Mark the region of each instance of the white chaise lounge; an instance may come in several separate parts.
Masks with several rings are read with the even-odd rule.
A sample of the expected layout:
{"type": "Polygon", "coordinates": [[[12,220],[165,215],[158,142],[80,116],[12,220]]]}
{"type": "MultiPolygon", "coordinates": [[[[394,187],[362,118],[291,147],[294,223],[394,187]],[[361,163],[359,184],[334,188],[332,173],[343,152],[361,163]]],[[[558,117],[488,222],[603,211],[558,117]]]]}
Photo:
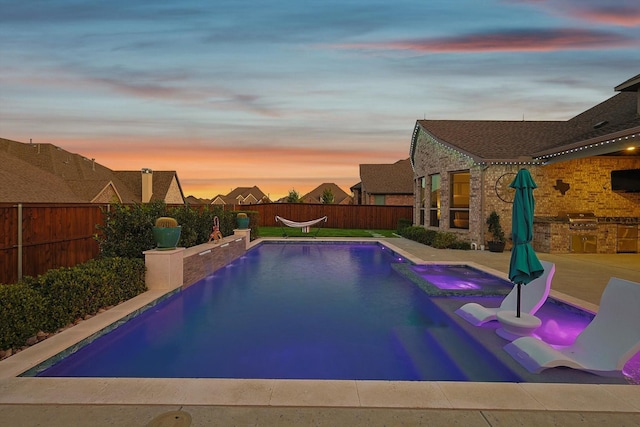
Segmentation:
{"type": "Polygon", "coordinates": [[[620,376],[625,363],[640,350],[640,284],[617,278],[611,278],[603,293],[598,313],[590,323],[577,337],[571,346],[555,348],[533,337],[521,337],[503,347],[509,354],[530,372],[537,373],[549,368],[563,366],[586,371],[602,376],[620,376]]]}
{"type": "MultiPolygon", "coordinates": [[[[521,286],[521,312],[534,315],[544,303],[549,295],[551,284],[555,271],[555,264],[545,261],[541,261],[544,271],[543,275],[526,285],[521,286]]],[[[485,323],[496,319],[497,313],[504,310],[516,310],[517,300],[517,286],[515,285],[509,294],[505,297],[500,306],[496,308],[486,307],[476,303],[467,303],[454,312],[473,325],[479,326],[485,323]]]]}

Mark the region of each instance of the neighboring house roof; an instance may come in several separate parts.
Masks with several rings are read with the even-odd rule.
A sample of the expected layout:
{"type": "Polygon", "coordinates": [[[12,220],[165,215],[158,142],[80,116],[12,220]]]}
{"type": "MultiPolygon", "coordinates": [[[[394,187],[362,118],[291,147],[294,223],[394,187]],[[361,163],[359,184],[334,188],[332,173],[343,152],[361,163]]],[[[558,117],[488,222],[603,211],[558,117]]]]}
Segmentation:
{"type": "Polygon", "coordinates": [[[40,169],[22,160],[12,156],[5,152],[0,150],[0,183],[0,202],[45,203],[79,203],[84,202],[69,188],[65,184],[63,179],[49,172],[40,169]],[[39,179],[32,179],[35,175],[39,179]]]}
{"type": "Polygon", "coordinates": [[[638,141],[640,129],[639,100],[640,74],[615,88],[620,93],[576,116],[566,121],[490,121],[468,120],[418,120],[415,126],[410,155],[413,157],[418,134],[421,129],[431,136],[435,141],[470,157],[477,163],[497,161],[527,161],[544,162],[554,157],[570,155],[575,156],[574,151],[606,144],[610,146],[596,150],[586,150],[583,156],[602,154],[623,149],[622,144],[613,144],[624,141],[616,139],[633,136],[638,141]]]}
{"type": "Polygon", "coordinates": [[[405,159],[392,164],[360,164],[360,176],[361,180],[360,185],[363,191],[369,194],[413,194],[413,171],[409,159],[405,159]]]}
{"type": "MultiPolygon", "coordinates": [[[[15,183],[15,185],[4,185],[0,197],[0,202],[88,203],[93,202],[108,203],[115,199],[123,203],[141,203],[141,184],[136,184],[134,179],[128,179],[127,172],[115,172],[90,159],[67,151],[54,145],[46,143],[24,143],[0,138],[0,155],[3,159],[2,175],[4,183],[15,183]]],[[[166,182],[171,174],[171,185],[177,185],[181,195],[176,172],[154,172],[154,185],[158,179],[157,190],[158,198],[166,192],[166,182]]],[[[141,172],[135,172],[141,182],[141,172]]]]}
{"type": "Polygon", "coordinates": [[[185,198],[185,202],[190,204],[193,205],[207,205],[212,203],[212,200],[210,199],[198,198],[194,196],[190,195],[185,198]]]}
{"type": "MultiPolygon", "coordinates": [[[[183,194],[177,175],[177,171],[152,171],[152,190],[151,201],[161,200],[170,203],[184,203],[184,197],[181,201],[171,200],[167,200],[167,195],[170,194],[173,186],[178,186],[180,194],[183,194]]],[[[115,171],[114,173],[132,192],[136,200],[142,200],[142,176],[141,171],[115,171]]]]}
{"type": "Polygon", "coordinates": [[[269,197],[256,186],[251,187],[238,187],[234,189],[226,195],[218,195],[212,199],[211,204],[216,204],[237,205],[241,204],[245,205],[263,203],[270,203],[269,197]]]}
{"type": "Polygon", "coordinates": [[[334,199],[333,204],[347,204],[352,203],[352,197],[334,183],[323,183],[308,193],[302,196],[301,199],[304,203],[322,203],[322,197],[325,190],[330,190],[333,195],[334,199]]]}

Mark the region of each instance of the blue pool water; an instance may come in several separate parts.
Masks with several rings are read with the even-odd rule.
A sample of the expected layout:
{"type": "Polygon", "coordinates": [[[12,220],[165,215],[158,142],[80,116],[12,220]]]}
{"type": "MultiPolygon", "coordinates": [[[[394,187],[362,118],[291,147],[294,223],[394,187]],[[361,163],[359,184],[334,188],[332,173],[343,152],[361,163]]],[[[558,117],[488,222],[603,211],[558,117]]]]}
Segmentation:
{"type": "Polygon", "coordinates": [[[480,381],[521,381],[520,377],[505,367],[495,356],[466,336],[464,331],[433,303],[428,295],[391,266],[400,260],[389,250],[377,244],[328,244],[289,242],[282,244],[262,244],[248,252],[245,256],[207,278],[170,297],[38,374],[38,376],[101,377],[156,377],[425,380],[480,381]]]}

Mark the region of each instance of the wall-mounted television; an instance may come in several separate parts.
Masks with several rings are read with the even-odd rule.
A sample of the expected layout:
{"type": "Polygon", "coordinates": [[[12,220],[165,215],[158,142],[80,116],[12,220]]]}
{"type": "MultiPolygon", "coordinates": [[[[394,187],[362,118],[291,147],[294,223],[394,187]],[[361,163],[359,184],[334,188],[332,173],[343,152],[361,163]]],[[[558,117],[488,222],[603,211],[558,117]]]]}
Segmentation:
{"type": "Polygon", "coordinates": [[[611,187],[612,191],[625,192],[640,192],[640,169],[632,169],[628,170],[617,170],[611,171],[611,187]]]}

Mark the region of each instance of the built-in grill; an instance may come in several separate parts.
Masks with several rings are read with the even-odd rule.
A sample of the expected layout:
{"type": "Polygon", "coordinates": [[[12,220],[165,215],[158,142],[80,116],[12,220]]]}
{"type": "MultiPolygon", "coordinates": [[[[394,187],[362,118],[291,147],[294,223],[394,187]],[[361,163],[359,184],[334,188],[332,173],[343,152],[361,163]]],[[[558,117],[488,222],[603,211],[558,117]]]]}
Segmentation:
{"type": "Polygon", "coordinates": [[[571,232],[569,237],[570,239],[570,245],[569,250],[573,253],[597,253],[597,239],[598,219],[592,212],[584,212],[564,213],[558,215],[559,219],[568,222],[568,227],[571,232]]]}
{"type": "Polygon", "coordinates": [[[594,213],[590,212],[577,212],[575,213],[568,213],[564,214],[569,223],[569,229],[574,230],[592,230],[598,228],[598,220],[594,213]]]}

